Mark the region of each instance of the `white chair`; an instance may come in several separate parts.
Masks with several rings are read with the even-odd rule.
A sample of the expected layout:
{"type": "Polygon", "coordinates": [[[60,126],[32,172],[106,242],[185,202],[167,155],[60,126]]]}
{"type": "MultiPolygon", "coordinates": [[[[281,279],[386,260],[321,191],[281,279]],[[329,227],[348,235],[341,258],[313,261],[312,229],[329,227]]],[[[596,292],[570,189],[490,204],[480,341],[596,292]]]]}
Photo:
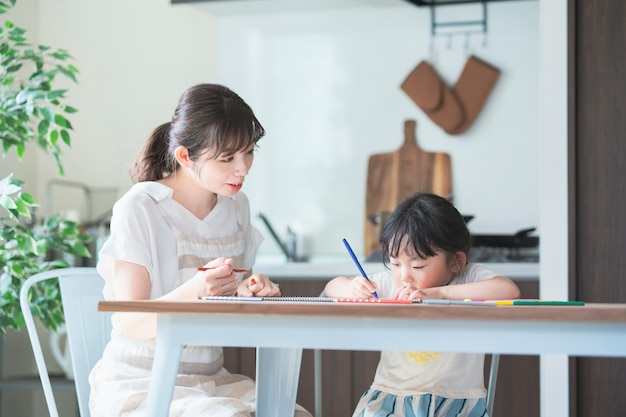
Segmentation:
{"type": "Polygon", "coordinates": [[[493,417],[493,410],[495,399],[495,395],[497,383],[497,377],[499,366],[500,354],[491,354],[491,360],[489,374],[489,380],[487,389],[486,406],[487,411],[490,417],[493,417]]]}
{"type": "Polygon", "coordinates": [[[90,417],[88,404],[90,389],[88,378],[89,373],[97,361],[101,358],[104,348],[110,337],[111,327],[111,314],[97,312],[97,303],[103,298],[102,293],[104,281],[93,267],[81,267],[57,269],[37,274],[27,279],[20,290],[20,303],[42,385],[50,417],[58,417],[59,415],[48,372],[32,314],[29,307],[29,292],[32,286],[38,282],[49,279],[59,278],[62,302],[65,316],[67,335],[67,341],[71,353],[75,384],[79,410],[81,417],[90,417]]]}

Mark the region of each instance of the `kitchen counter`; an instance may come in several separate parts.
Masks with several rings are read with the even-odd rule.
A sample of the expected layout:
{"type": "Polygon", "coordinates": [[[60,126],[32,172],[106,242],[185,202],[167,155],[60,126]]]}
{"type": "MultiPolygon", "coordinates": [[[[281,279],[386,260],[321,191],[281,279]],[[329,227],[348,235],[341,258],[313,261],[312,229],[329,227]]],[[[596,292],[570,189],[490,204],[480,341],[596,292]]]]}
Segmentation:
{"type": "MultiPolygon", "coordinates": [[[[324,257],[314,258],[308,262],[301,262],[285,263],[282,257],[278,257],[259,255],[253,270],[274,279],[314,279],[327,280],[341,275],[354,276],[358,274],[357,268],[347,255],[343,257],[324,257]]],[[[481,263],[492,270],[517,281],[539,281],[539,263],[481,263]]],[[[385,270],[380,262],[372,263],[365,262],[361,264],[366,274],[371,274],[385,270]]]]}

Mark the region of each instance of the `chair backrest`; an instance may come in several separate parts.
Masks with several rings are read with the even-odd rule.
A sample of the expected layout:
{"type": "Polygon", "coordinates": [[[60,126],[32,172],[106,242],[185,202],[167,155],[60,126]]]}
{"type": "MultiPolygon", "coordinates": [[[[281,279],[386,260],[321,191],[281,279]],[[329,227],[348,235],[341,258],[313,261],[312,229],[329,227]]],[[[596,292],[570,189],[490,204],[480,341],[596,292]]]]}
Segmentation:
{"type": "Polygon", "coordinates": [[[111,328],[111,313],[98,313],[97,304],[103,298],[102,294],[104,281],[93,267],[58,269],[37,274],[26,280],[21,289],[20,296],[21,306],[43,388],[48,409],[51,417],[58,417],[58,411],[52,389],[48,372],[32,314],[29,305],[29,290],[35,283],[48,279],[59,279],[61,294],[65,317],[67,334],[67,341],[71,354],[78,405],[81,417],[90,417],[88,404],[90,389],[88,378],[89,373],[95,364],[101,357],[105,346],[110,338],[111,328]]]}

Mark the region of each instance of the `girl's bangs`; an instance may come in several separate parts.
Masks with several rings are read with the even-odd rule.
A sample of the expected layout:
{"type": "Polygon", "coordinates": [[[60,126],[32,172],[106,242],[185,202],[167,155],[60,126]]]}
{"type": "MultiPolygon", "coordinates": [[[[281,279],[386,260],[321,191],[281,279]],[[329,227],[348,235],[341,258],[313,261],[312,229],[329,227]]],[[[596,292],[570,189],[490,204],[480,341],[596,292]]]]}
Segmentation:
{"type": "Polygon", "coordinates": [[[388,242],[389,252],[389,256],[393,257],[397,257],[403,252],[411,257],[424,259],[436,254],[432,244],[431,238],[417,225],[411,222],[405,222],[405,224],[399,224],[394,229],[390,231],[388,242]]]}

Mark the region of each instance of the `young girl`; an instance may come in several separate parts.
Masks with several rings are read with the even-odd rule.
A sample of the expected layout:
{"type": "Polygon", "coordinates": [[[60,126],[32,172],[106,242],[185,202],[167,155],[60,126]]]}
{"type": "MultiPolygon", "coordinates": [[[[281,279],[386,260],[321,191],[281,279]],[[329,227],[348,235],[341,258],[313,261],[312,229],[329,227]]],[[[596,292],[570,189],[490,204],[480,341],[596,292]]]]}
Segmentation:
{"type": "MultiPolygon", "coordinates": [[[[251,224],[247,197],[240,191],[252,164],[257,141],[266,133],[250,108],[238,95],[224,86],[203,83],[190,88],[182,95],[171,121],[156,127],[136,157],[131,170],[131,178],[136,184],[115,204],[111,221],[111,235],[101,250],[97,270],[106,281],[104,291],[105,299],[126,300],[154,299],[163,300],[197,300],[204,295],[280,296],[279,287],[262,274],[236,273],[235,268],[251,270],[262,236],[251,224]],[[201,266],[207,267],[206,271],[196,271],[201,266]]],[[[156,317],[150,314],[115,313],[111,340],[90,375],[90,408],[92,417],[144,416],[155,345],[156,317]]],[[[171,416],[249,417],[255,412],[255,383],[243,375],[230,374],[223,366],[222,347],[186,346],[183,351],[170,411],[171,416]]],[[[311,416],[298,405],[296,416],[311,416]]]]}
{"type": "MultiPolygon", "coordinates": [[[[462,216],[447,199],[431,194],[416,194],[399,204],[388,220],[380,239],[386,271],[369,276],[369,281],[363,277],[336,277],[326,285],[325,294],[332,297],[348,297],[371,298],[374,291],[381,298],[404,299],[426,299],[430,298],[451,299],[510,299],[520,297],[519,289],[512,281],[478,264],[467,264],[467,257],[471,244],[471,238],[462,216]]],[[[484,354],[462,354],[456,353],[383,351],[373,384],[361,398],[352,416],[439,417],[464,416],[487,416],[483,378],[484,354]]]]}

